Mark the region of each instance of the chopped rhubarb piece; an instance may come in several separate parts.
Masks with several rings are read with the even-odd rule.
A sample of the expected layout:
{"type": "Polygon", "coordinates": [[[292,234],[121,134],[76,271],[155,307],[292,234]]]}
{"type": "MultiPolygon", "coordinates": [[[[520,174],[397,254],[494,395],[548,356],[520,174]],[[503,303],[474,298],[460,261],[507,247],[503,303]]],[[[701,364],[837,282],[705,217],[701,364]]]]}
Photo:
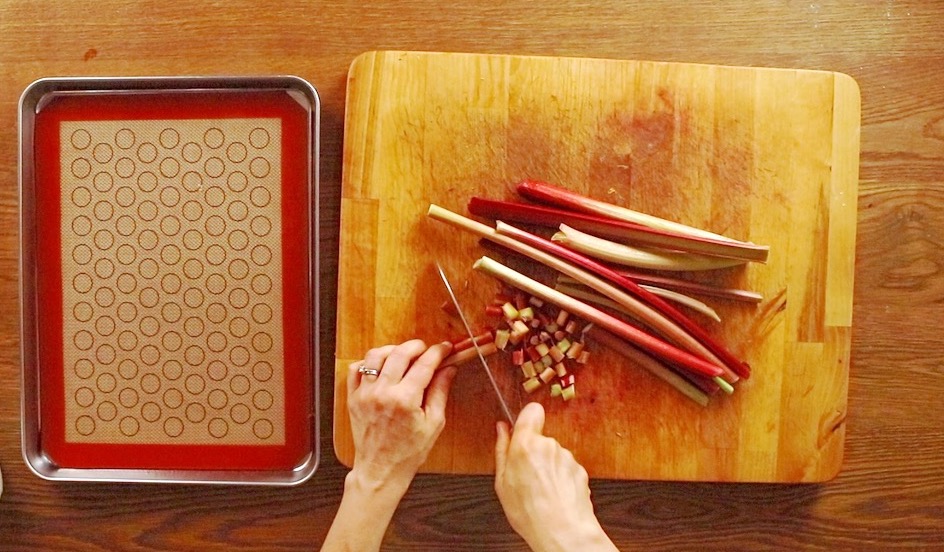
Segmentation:
{"type": "Polygon", "coordinates": [[[553,379],[556,374],[555,370],[551,367],[547,367],[540,373],[539,377],[544,383],[548,383],[553,379]]]}
{"type": "Polygon", "coordinates": [[[524,351],[521,349],[515,349],[512,353],[512,363],[517,366],[520,366],[524,361],[524,351]]]}
{"type": "Polygon", "coordinates": [[[558,349],[563,353],[566,353],[570,348],[572,344],[566,337],[559,340],[557,344],[558,349]]]}
{"type": "Polygon", "coordinates": [[[576,359],[577,363],[580,364],[586,364],[588,361],[590,356],[590,352],[584,349],[576,359]]]}
{"type": "Polygon", "coordinates": [[[572,320],[567,323],[565,327],[565,331],[569,334],[573,334],[576,332],[578,324],[575,320],[572,320]]]}
{"type": "Polygon", "coordinates": [[[529,357],[532,362],[537,362],[541,359],[542,355],[537,352],[537,346],[531,346],[525,350],[529,357]]]}
{"type": "Polygon", "coordinates": [[[556,344],[549,348],[549,352],[548,353],[551,358],[556,362],[562,361],[565,357],[564,353],[560,349],[556,344]]]}
{"type": "Polygon", "coordinates": [[[561,397],[566,401],[570,401],[576,397],[575,385],[572,384],[566,387],[562,387],[561,397]]]}
{"type": "Polygon", "coordinates": [[[532,307],[528,306],[519,310],[519,318],[523,321],[528,322],[534,319],[534,311],[532,307]]]}
{"type": "Polygon", "coordinates": [[[567,323],[570,313],[565,310],[560,310],[556,318],[556,322],[559,326],[563,326],[567,323]]]}
{"type": "Polygon", "coordinates": [[[567,358],[575,359],[582,352],[585,345],[581,340],[577,342],[573,343],[566,353],[567,358]]]}
{"type": "Polygon", "coordinates": [[[486,315],[491,316],[497,317],[499,316],[503,316],[503,311],[501,307],[496,305],[488,305],[485,309],[486,315]]]}
{"type": "Polygon", "coordinates": [[[533,362],[529,360],[522,363],[521,365],[521,369],[524,376],[526,378],[534,377],[536,374],[536,370],[533,362]]]}
{"type": "Polygon", "coordinates": [[[563,362],[559,362],[554,365],[555,371],[558,377],[563,377],[567,375],[567,371],[566,367],[563,362]]]}
{"type": "Polygon", "coordinates": [[[542,384],[541,380],[535,377],[530,377],[522,383],[523,387],[526,392],[531,393],[538,389],[542,384]]]}
{"type": "Polygon", "coordinates": [[[573,385],[575,382],[575,378],[573,374],[568,374],[570,375],[561,376],[561,382],[562,387],[567,387],[573,385]]]}
{"type": "Polygon", "coordinates": [[[502,350],[506,348],[510,338],[510,331],[506,329],[500,329],[495,332],[495,340],[494,340],[496,347],[502,350]]]}
{"type": "Polygon", "coordinates": [[[550,396],[552,397],[556,397],[560,396],[562,392],[562,388],[560,384],[556,382],[551,385],[550,392],[550,396]]]}
{"type": "Polygon", "coordinates": [[[528,303],[534,307],[540,308],[544,306],[544,301],[539,298],[532,296],[530,297],[529,298],[528,303]]]}
{"type": "Polygon", "coordinates": [[[549,347],[543,342],[535,346],[535,349],[537,353],[539,358],[548,355],[549,351],[549,347]]]}
{"type": "Polygon", "coordinates": [[[519,312],[512,303],[506,302],[501,306],[504,316],[509,320],[514,320],[519,318],[519,312]]]}

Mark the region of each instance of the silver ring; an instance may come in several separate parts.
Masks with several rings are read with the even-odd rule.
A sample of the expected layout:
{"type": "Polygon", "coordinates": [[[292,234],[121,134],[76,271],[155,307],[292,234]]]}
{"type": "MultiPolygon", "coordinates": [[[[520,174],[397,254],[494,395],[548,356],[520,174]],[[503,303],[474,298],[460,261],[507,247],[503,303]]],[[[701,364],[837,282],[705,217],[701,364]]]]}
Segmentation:
{"type": "Polygon", "coordinates": [[[368,368],[366,365],[362,365],[358,368],[358,372],[363,375],[378,376],[380,372],[380,370],[372,368],[368,368]]]}

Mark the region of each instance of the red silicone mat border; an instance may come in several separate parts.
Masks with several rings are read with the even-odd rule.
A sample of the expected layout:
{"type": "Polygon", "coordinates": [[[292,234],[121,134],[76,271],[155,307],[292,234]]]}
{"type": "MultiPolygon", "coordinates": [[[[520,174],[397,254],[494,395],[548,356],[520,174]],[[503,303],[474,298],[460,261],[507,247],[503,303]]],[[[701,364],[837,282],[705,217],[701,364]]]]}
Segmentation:
{"type": "Polygon", "coordinates": [[[40,387],[40,446],[52,463],[64,468],[100,469],[233,470],[289,470],[303,464],[312,452],[313,402],[311,364],[311,322],[307,306],[311,304],[309,285],[310,255],[309,246],[309,171],[310,131],[307,110],[285,91],[249,91],[147,92],[64,95],[53,97],[35,117],[36,228],[38,363],[40,387]],[[61,121],[245,118],[281,118],[282,132],[282,210],[283,334],[297,339],[285,339],[285,445],[132,445],[67,443],[65,437],[62,269],[61,265],[59,129],[61,121]]]}

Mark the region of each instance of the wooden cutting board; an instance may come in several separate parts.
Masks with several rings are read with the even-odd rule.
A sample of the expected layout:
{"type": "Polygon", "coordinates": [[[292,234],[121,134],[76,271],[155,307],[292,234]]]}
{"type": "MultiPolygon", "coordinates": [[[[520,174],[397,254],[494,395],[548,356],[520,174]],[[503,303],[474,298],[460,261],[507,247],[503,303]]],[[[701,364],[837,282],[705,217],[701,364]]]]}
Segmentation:
{"type": "MultiPolygon", "coordinates": [[[[859,88],[849,76],[827,72],[612,60],[372,51],[357,58],[350,69],[345,129],[338,300],[334,434],[336,454],[347,465],[353,460],[353,445],[346,411],[345,380],[347,367],[371,347],[418,337],[430,343],[462,335],[461,324],[438,308],[447,297],[433,265],[442,261],[475,325],[488,326],[482,309],[498,288],[494,281],[470,268],[476,258],[489,253],[475,239],[424,216],[431,201],[463,214],[470,195],[512,199],[511,184],[525,178],[546,180],[612,202],[771,247],[770,262],[706,276],[763,293],[765,300],[756,307],[713,300],[723,322],[703,321],[719,339],[752,364],[754,374],[730,396],[718,396],[704,409],[646,373],[597,345],[592,362],[578,374],[578,399],[565,404],[544,390],[525,396],[507,358],[490,361],[504,391],[516,409],[529,400],[542,401],[548,412],[546,432],[571,449],[593,478],[779,482],[811,482],[832,479],[842,463],[850,352],[860,117],[859,88]]],[[[493,472],[494,425],[501,413],[481,367],[469,363],[455,379],[443,434],[423,471],[476,474],[493,472]]]]}

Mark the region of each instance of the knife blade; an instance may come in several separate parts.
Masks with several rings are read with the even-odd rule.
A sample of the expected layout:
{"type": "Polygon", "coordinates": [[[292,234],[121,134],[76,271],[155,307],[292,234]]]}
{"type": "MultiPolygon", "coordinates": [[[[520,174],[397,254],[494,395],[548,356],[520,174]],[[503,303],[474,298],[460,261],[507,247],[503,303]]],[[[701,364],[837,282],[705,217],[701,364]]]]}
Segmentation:
{"type": "Polygon", "coordinates": [[[461,307],[451,284],[442,266],[437,262],[436,265],[441,279],[446,289],[462,323],[467,333],[470,337],[474,348],[500,404],[503,413],[513,427],[515,420],[503,396],[488,364],[484,357],[461,307]]]}

